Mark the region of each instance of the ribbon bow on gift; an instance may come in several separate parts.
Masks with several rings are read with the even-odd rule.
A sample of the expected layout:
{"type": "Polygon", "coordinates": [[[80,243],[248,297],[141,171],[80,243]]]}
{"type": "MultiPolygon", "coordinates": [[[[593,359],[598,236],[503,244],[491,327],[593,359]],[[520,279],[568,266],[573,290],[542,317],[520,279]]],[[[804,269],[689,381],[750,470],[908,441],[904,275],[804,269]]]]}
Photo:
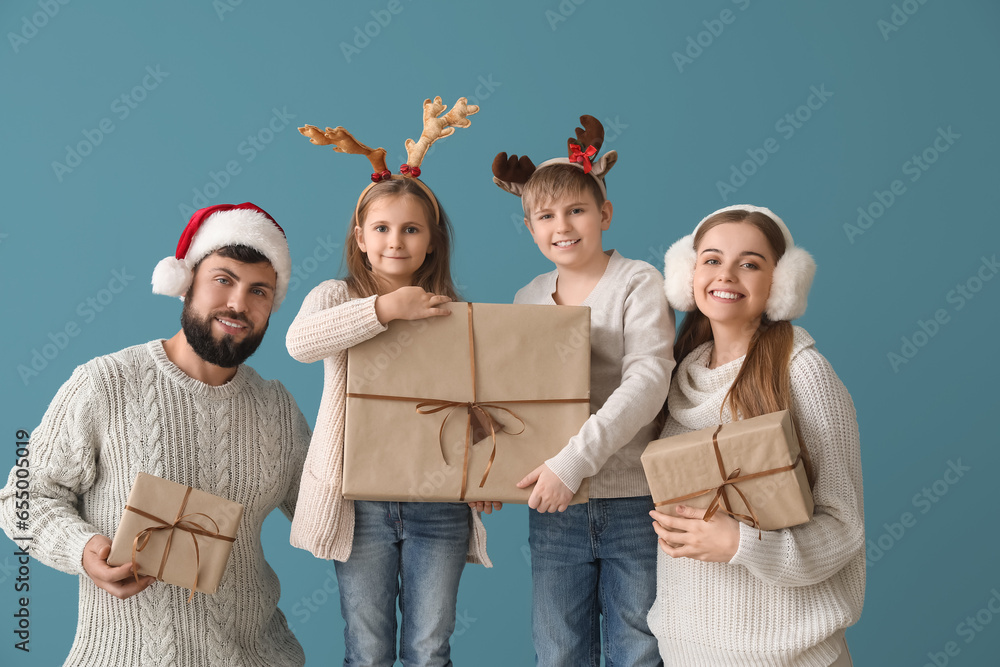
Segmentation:
{"type": "Polygon", "coordinates": [[[197,536],[209,537],[234,542],[236,538],[220,534],[218,524],[209,516],[201,512],[185,514],[183,512],[187,504],[192,488],[188,486],[176,516],[172,523],[129,505],[124,506],[128,510],[162,525],[148,527],[139,532],[134,539],[131,558],[134,578],[138,581],[138,574],[137,553],[143,551],[148,544],[150,538],[153,533],[164,530],[170,530],[156,577],[161,580],[171,546],[175,529],[184,531],[191,535],[194,545],[196,562],[195,566],[194,579],[188,601],[192,600],[197,586],[200,567],[200,554],[197,536]],[[215,526],[215,530],[210,530],[188,518],[195,516],[203,516],[215,526]]]}
{"type": "Polygon", "coordinates": [[[569,162],[577,162],[582,164],[585,174],[589,174],[592,169],[592,161],[597,152],[597,148],[591,144],[584,152],[579,144],[569,144],[571,151],[569,158],[569,162]]]}
{"type": "Polygon", "coordinates": [[[520,435],[526,429],[523,420],[513,411],[498,405],[487,403],[477,403],[474,397],[472,402],[433,400],[424,401],[416,405],[416,412],[425,415],[432,414],[451,408],[442,421],[439,431],[439,441],[441,446],[442,458],[444,458],[444,444],[443,437],[445,425],[456,408],[463,407],[467,408],[468,418],[466,433],[466,444],[461,495],[461,500],[465,499],[469,450],[469,445],[478,443],[488,435],[492,438],[493,447],[489,461],[486,467],[480,485],[480,489],[485,485],[496,456],[497,448],[496,433],[500,431],[513,435],[520,435]],[[488,409],[501,410],[508,413],[522,425],[518,432],[507,431],[504,425],[491,414],[488,409]]]}
{"type": "Polygon", "coordinates": [[[762,532],[757,515],[749,500],[739,488],[736,483],[792,470],[796,467],[802,458],[801,451],[792,463],[788,465],[745,475],[741,475],[741,468],[736,468],[727,475],[718,442],[718,435],[724,426],[719,425],[713,434],[712,438],[714,450],[722,482],[719,486],[690,493],[683,496],[654,503],[654,506],[659,506],[678,503],[715,491],[715,495],[706,510],[703,520],[708,521],[719,511],[729,515],[738,520],[745,521],[752,527],[758,528],[758,539],[762,540],[762,532]],[[750,515],[734,513],[725,492],[727,487],[734,489],[740,496],[750,515]],[[721,508],[724,503],[725,509],[721,508]]]}

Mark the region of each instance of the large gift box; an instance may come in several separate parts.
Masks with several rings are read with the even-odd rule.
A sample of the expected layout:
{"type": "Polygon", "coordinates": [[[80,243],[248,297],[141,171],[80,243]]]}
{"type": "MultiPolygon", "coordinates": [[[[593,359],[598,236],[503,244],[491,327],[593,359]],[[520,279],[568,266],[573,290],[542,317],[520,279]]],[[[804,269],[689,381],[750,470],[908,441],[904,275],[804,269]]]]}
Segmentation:
{"type": "Polygon", "coordinates": [[[226,566],[243,512],[243,505],[193,488],[140,472],[135,480],[112,543],[112,548],[108,560],[109,565],[120,565],[131,561],[139,575],[149,575],[165,582],[191,589],[191,597],[195,592],[215,593],[226,566]]]}
{"type": "MultiPolygon", "coordinates": [[[[392,321],[385,332],[349,349],[343,495],[349,499],[408,501],[465,501],[488,500],[526,504],[532,488],[518,489],[515,484],[566,445],[589,417],[590,347],[590,315],[587,307],[448,303],[451,315],[414,321],[392,321]]],[[[586,481],[572,500],[580,503],[587,499],[586,481]]]]}
{"type": "Polygon", "coordinates": [[[801,524],[810,520],[813,512],[813,499],[805,468],[805,463],[789,412],[785,410],[719,426],[715,426],[651,442],[640,458],[658,511],[671,514],[677,504],[706,509],[708,519],[716,511],[723,511],[761,530],[773,530],[801,524]]]}

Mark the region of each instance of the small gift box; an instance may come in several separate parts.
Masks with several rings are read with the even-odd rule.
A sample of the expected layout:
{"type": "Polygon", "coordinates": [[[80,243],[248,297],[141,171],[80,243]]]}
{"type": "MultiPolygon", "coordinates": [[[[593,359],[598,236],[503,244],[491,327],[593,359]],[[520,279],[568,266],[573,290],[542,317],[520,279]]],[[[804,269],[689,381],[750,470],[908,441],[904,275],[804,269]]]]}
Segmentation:
{"type": "Polygon", "coordinates": [[[641,458],[654,502],[659,511],[671,514],[677,504],[706,509],[706,521],[717,511],[723,511],[761,530],[774,530],[809,522],[813,512],[813,500],[798,439],[789,412],[786,410],[653,441],[648,445],[641,458]]]}
{"type": "MultiPolygon", "coordinates": [[[[414,321],[393,321],[386,332],[351,348],[348,354],[346,422],[343,495],[350,499],[408,501],[465,501],[490,500],[526,504],[532,489],[518,489],[515,484],[566,445],[590,416],[589,391],[590,376],[589,307],[447,303],[451,316],[414,321]]],[[[572,502],[587,500],[586,481],[572,502]]]]}
{"type": "Polygon", "coordinates": [[[196,489],[140,472],[135,480],[112,543],[112,548],[108,560],[109,565],[120,565],[131,561],[137,574],[153,576],[162,581],[191,589],[190,601],[195,591],[213,594],[217,589],[228,560],[243,512],[242,505],[196,489]]]}

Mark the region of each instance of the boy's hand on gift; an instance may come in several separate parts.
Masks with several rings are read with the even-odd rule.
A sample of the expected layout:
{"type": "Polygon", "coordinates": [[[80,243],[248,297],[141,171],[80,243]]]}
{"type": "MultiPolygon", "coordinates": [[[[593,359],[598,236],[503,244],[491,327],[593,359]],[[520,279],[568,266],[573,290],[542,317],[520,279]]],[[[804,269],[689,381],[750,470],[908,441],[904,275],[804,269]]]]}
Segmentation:
{"type": "Polygon", "coordinates": [[[387,294],[378,296],[375,301],[375,309],[377,318],[383,325],[387,325],[390,321],[398,319],[407,320],[417,320],[431,317],[451,315],[449,311],[438,306],[451,301],[450,297],[443,295],[438,295],[428,292],[417,286],[405,286],[387,294]]]}
{"type": "Polygon", "coordinates": [[[668,515],[654,510],[649,513],[654,520],[653,527],[659,538],[659,547],[668,555],[674,558],[684,557],[707,562],[729,562],[737,552],[740,540],[739,522],[723,512],[718,512],[707,522],[703,520],[706,510],[678,505],[675,509],[677,516],[668,515]]]}
{"type": "Polygon", "coordinates": [[[97,586],[114,596],[123,600],[140,592],[157,580],[151,576],[141,576],[137,582],[132,574],[132,566],[131,562],[118,566],[111,566],[106,562],[111,550],[111,540],[103,535],[94,535],[85,546],[82,559],[82,564],[87,574],[97,586]]]}
{"type": "Polygon", "coordinates": [[[483,513],[490,514],[495,510],[500,511],[503,506],[502,502],[496,501],[475,501],[468,504],[474,510],[483,513]]]}
{"type": "Polygon", "coordinates": [[[528,507],[542,513],[562,512],[566,510],[574,494],[547,465],[543,463],[519,482],[517,486],[522,489],[535,484],[528,501],[528,507]]]}

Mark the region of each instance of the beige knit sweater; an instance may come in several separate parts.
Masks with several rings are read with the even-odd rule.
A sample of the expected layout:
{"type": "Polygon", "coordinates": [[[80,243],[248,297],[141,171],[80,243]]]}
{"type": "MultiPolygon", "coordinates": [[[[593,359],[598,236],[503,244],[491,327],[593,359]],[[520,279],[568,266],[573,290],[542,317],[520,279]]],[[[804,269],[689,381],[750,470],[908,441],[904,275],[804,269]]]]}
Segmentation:
{"type": "MultiPolygon", "coordinates": [[[[66,667],[180,667],[223,666],[290,667],[304,665],[304,654],[277,606],[280,590],[277,576],[265,560],[260,537],[261,523],[278,506],[290,517],[297,494],[297,483],[309,438],[308,426],[288,391],[277,381],[265,381],[248,366],[240,365],[234,377],[222,386],[210,386],[188,376],[168,359],[159,339],[93,360],[78,368],[60,389],[30,439],[30,555],[49,566],[79,576],[79,621],[66,667]],[[85,544],[94,534],[114,535],[137,472],[145,472],[244,504],[245,509],[225,572],[215,595],[197,593],[189,604],[187,589],[160,582],[123,601],[96,587],[80,564],[85,544]]],[[[10,537],[26,534],[15,519],[16,478],[13,470],[6,487],[0,490],[0,522],[10,537]]]]}
{"type": "MultiPolygon", "coordinates": [[[[299,499],[291,530],[291,544],[309,551],[319,558],[347,561],[351,553],[354,530],[354,503],[342,496],[348,348],[373,337],[387,328],[378,321],[375,311],[375,297],[351,299],[344,281],[332,280],[321,283],[311,291],[288,331],[286,342],[291,357],[306,363],[324,360],[324,389],[312,439],[302,475],[299,499]]],[[[486,551],[486,532],[479,514],[470,510],[470,537],[468,561],[492,567],[486,551]]]]}
{"type": "MultiPolygon", "coordinates": [[[[811,522],[786,529],[764,532],[760,541],[757,531],[742,523],[738,551],[729,563],[709,563],[658,554],[657,598],[647,618],[666,663],[694,667],[729,665],[827,667],[839,656],[838,632],[855,623],[861,614],[865,588],[864,522],[859,436],[855,411],[850,395],[804,329],[795,326],[790,366],[794,415],[813,464],[815,512],[811,522]]],[[[661,438],[717,424],[722,400],[743,364],[742,358],[710,370],[707,366],[712,347],[711,341],[695,349],[681,362],[668,395],[669,416],[661,438]]],[[[732,421],[727,407],[723,421],[732,421]]]]}

